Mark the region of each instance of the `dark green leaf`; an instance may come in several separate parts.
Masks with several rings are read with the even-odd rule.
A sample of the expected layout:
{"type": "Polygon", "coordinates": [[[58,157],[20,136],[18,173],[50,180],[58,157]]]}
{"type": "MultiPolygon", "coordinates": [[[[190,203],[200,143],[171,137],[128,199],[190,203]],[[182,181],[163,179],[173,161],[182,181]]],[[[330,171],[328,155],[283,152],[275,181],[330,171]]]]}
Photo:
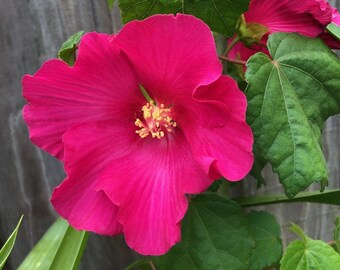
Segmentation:
{"type": "Polygon", "coordinates": [[[319,240],[314,240],[305,235],[301,229],[297,225],[293,224],[292,230],[300,236],[302,240],[297,240],[289,244],[280,262],[281,266],[280,270],[308,270],[312,269],[319,270],[340,270],[340,255],[334,251],[334,250],[331,246],[324,242],[319,240]]]}
{"type": "Polygon", "coordinates": [[[155,264],[159,270],[193,270],[221,270],[230,269],[231,264],[234,270],[249,269],[249,262],[251,250],[254,246],[254,242],[249,231],[247,220],[243,213],[241,208],[234,202],[221,197],[215,194],[203,194],[193,199],[189,207],[189,209],[182,223],[182,241],[171,249],[166,255],[154,258],[155,264]]]}
{"type": "Polygon", "coordinates": [[[234,34],[237,22],[241,14],[247,10],[249,2],[249,0],[232,0],[228,1],[222,0],[146,0],[142,1],[128,0],[119,0],[119,6],[122,12],[122,18],[125,23],[135,19],[143,19],[154,14],[171,14],[180,13],[191,14],[201,19],[207,23],[213,31],[219,32],[231,36],[234,34]]]}
{"type": "Polygon", "coordinates": [[[208,191],[215,192],[217,192],[221,185],[223,181],[227,181],[224,179],[219,179],[221,180],[214,181],[208,189],[208,191]]]}
{"type": "Polygon", "coordinates": [[[225,34],[230,37],[234,34],[236,25],[240,15],[248,9],[249,0],[232,0],[228,1],[222,0],[184,0],[184,13],[191,14],[203,20],[210,26],[211,30],[225,34]]]}
{"type": "Polygon", "coordinates": [[[28,270],[26,269],[43,270],[48,269],[52,270],[65,269],[70,270],[77,269],[85,247],[88,235],[85,231],[77,231],[70,226],[64,219],[58,219],[50,228],[25,259],[19,267],[18,270],[28,270]]]}
{"type": "Polygon", "coordinates": [[[259,53],[248,59],[246,77],[249,83],[246,92],[248,100],[248,121],[253,129],[255,140],[259,147],[262,155],[272,164],[273,170],[279,174],[279,178],[284,187],[288,197],[292,197],[315,182],[321,182],[321,191],[326,187],[328,177],[326,164],[321,147],[321,133],[326,119],[340,111],[340,62],[336,55],[320,40],[312,39],[294,34],[276,33],[269,37],[268,46],[272,59],[265,54],[259,53]]]}
{"type": "Polygon", "coordinates": [[[336,205],[340,205],[340,188],[335,190],[325,191],[321,193],[319,192],[304,192],[300,193],[294,198],[290,199],[286,196],[282,194],[272,195],[263,195],[247,197],[234,199],[237,203],[244,207],[263,205],[269,204],[293,202],[305,202],[318,203],[336,205]]]}
{"type": "Polygon", "coordinates": [[[0,270],[3,269],[4,266],[14,246],[19,228],[21,224],[23,217],[22,215],[16,227],[0,251],[0,270]]]}
{"type": "Polygon", "coordinates": [[[71,66],[74,64],[75,60],[76,52],[78,43],[79,43],[84,31],[80,31],[70,37],[69,38],[69,39],[62,44],[61,48],[58,53],[58,57],[62,60],[67,63],[71,66]]]}
{"type": "Polygon", "coordinates": [[[265,179],[263,178],[262,173],[263,168],[266,166],[267,162],[267,160],[261,156],[259,148],[257,144],[256,143],[253,145],[253,149],[254,157],[255,157],[253,166],[250,172],[251,175],[256,179],[257,183],[257,188],[259,188],[263,185],[266,185],[265,179]]]}
{"type": "Polygon", "coordinates": [[[272,215],[268,213],[263,211],[259,212],[254,211],[247,215],[248,222],[256,244],[255,248],[252,250],[249,268],[249,270],[254,270],[263,269],[274,264],[279,261],[282,255],[281,231],[279,225],[275,219],[272,215]]]}
{"type": "Polygon", "coordinates": [[[119,0],[118,2],[121,10],[122,18],[124,23],[137,19],[141,20],[146,18],[149,16],[156,14],[174,14],[178,12],[182,12],[183,9],[183,5],[182,1],[178,0],[161,1],[157,0],[145,0],[141,1],[127,0],[119,0]]]}
{"type": "Polygon", "coordinates": [[[107,0],[108,2],[108,3],[110,10],[112,9],[114,4],[115,0],[107,0]]]}
{"type": "Polygon", "coordinates": [[[327,25],[326,29],[335,37],[340,40],[340,27],[333,23],[332,23],[328,25],[327,25]]]}

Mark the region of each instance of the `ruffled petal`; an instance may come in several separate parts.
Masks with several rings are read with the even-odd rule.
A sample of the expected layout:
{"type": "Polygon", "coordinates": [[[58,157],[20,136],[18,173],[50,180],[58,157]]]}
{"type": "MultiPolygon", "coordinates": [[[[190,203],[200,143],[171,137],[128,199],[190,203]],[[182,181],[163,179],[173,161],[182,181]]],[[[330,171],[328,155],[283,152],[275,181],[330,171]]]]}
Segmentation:
{"type": "Polygon", "coordinates": [[[104,34],[91,33],[84,36],[80,44],[78,57],[74,66],[70,67],[62,61],[54,59],[46,62],[34,76],[25,75],[23,79],[23,94],[28,102],[23,111],[23,115],[29,127],[31,140],[37,145],[58,158],[63,160],[63,152],[62,135],[75,124],[84,123],[89,121],[110,119],[114,120],[118,117],[123,120],[130,112],[143,104],[143,97],[138,88],[138,81],[128,61],[119,48],[113,45],[111,36],[104,34]]]}
{"type": "Polygon", "coordinates": [[[125,51],[129,59],[137,71],[141,84],[146,88],[152,98],[156,101],[160,100],[165,103],[173,101],[175,95],[178,99],[183,95],[191,95],[198,86],[208,84],[216,80],[221,74],[222,68],[217,56],[213,37],[210,30],[207,25],[200,20],[192,16],[188,15],[177,14],[176,16],[170,15],[161,15],[153,16],[143,21],[135,21],[127,23],[115,39],[115,43],[125,51]]]}
{"type": "Polygon", "coordinates": [[[130,124],[129,122],[119,125],[116,122],[108,121],[83,124],[69,129],[63,137],[65,148],[65,169],[67,173],[67,179],[58,187],[54,190],[51,201],[57,212],[63,217],[68,220],[71,225],[77,229],[93,231],[97,233],[112,235],[122,232],[122,228],[118,220],[118,207],[111,202],[103,191],[95,191],[96,182],[99,176],[104,170],[113,160],[118,159],[134,150],[134,147],[140,139],[135,132],[134,123],[130,124]]]}
{"type": "Polygon", "coordinates": [[[212,182],[192,158],[189,147],[180,130],[176,130],[176,134],[169,133],[166,137],[159,139],[145,138],[145,144],[140,145],[139,150],[111,163],[104,174],[100,178],[97,185],[97,190],[104,190],[113,203],[119,206],[119,222],[123,224],[126,241],[131,248],[144,255],[161,255],[168,251],[170,247],[180,240],[180,222],[187,209],[187,200],[184,193],[197,193],[206,189],[212,182]]]}
{"type": "Polygon", "coordinates": [[[307,12],[313,15],[314,19],[319,22],[322,26],[323,29],[326,26],[331,22],[332,18],[332,13],[333,9],[331,5],[328,2],[328,0],[311,0],[307,1],[304,2],[307,2],[303,5],[298,5],[294,4],[296,10],[297,8],[301,13],[306,12],[307,12]],[[308,11],[306,8],[309,6],[308,11]]]}
{"type": "Polygon", "coordinates": [[[234,181],[241,180],[251,169],[253,162],[252,148],[253,140],[252,132],[245,120],[245,115],[247,103],[245,95],[239,90],[235,81],[227,76],[222,76],[218,81],[208,86],[204,86],[197,89],[194,96],[198,103],[189,107],[195,109],[186,112],[182,110],[183,118],[187,118],[187,122],[180,125],[191,147],[195,159],[197,160],[207,173],[211,175],[214,170],[218,172],[230,181],[234,181]],[[205,118],[199,115],[208,115],[221,123],[207,122],[205,118]],[[218,112],[225,118],[214,117],[216,112],[218,112]]]}
{"type": "Polygon", "coordinates": [[[337,9],[333,8],[332,15],[332,23],[333,23],[340,27],[340,14],[337,9]]]}

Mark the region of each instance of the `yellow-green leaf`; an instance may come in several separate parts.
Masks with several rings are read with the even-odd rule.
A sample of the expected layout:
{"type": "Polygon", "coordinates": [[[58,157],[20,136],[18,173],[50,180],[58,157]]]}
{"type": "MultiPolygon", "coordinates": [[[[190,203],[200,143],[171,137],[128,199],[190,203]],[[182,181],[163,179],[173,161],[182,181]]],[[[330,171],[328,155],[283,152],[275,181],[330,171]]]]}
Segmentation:
{"type": "Polygon", "coordinates": [[[58,219],[49,229],[28,255],[19,267],[18,270],[25,270],[29,269],[40,270],[58,270],[62,269],[73,270],[77,269],[85,247],[88,235],[85,231],[78,231],[74,229],[63,219],[58,219]]]}
{"type": "Polygon", "coordinates": [[[21,224],[23,217],[22,215],[16,227],[0,251],[0,270],[3,269],[4,266],[14,246],[19,228],[21,224]]]}

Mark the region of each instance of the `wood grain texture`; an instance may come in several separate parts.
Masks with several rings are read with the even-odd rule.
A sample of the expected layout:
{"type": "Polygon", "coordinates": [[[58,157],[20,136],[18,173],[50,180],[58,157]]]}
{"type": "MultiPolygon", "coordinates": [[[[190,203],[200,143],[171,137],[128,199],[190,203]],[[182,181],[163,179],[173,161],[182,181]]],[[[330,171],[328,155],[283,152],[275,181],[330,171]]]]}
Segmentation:
{"type": "MultiPolygon", "coordinates": [[[[0,139],[1,144],[0,161],[0,245],[2,245],[13,229],[21,214],[25,215],[24,221],[19,233],[17,243],[5,269],[15,269],[25,256],[55,219],[56,215],[49,201],[51,190],[63,180],[64,174],[62,166],[58,161],[31,144],[28,138],[28,132],[21,116],[21,110],[24,104],[21,94],[21,77],[26,73],[33,74],[45,60],[54,57],[60,46],[70,35],[80,30],[113,33],[117,32],[121,26],[119,12],[117,8],[110,12],[106,0],[20,0],[6,1],[2,0],[0,7],[0,139]]],[[[291,221],[302,226],[307,233],[312,237],[329,241],[331,237],[334,217],[340,216],[339,207],[305,204],[292,204],[262,207],[256,209],[265,209],[274,214],[282,226],[284,244],[296,237],[287,231],[291,221]]],[[[122,236],[114,238],[91,235],[80,269],[122,269],[138,256],[126,247],[122,236]]],[[[334,117],[327,121],[324,134],[324,149],[328,162],[330,178],[330,188],[340,187],[340,171],[339,167],[340,143],[339,135],[340,129],[340,117],[334,117]]],[[[255,191],[255,184],[253,180],[244,181],[243,185],[238,190],[239,194],[282,193],[282,188],[274,174],[267,167],[265,177],[270,180],[264,189],[255,191]]]]}
{"type": "MultiPolygon", "coordinates": [[[[34,146],[30,143],[26,126],[21,118],[21,110],[24,104],[24,100],[21,96],[21,78],[25,73],[34,74],[44,60],[54,57],[60,46],[69,36],[80,30],[113,33],[118,31],[121,26],[118,8],[111,12],[108,8],[106,0],[77,1],[65,0],[17,0],[13,1],[1,1],[0,10],[0,124],[1,131],[0,136],[1,147],[0,160],[0,245],[2,245],[13,229],[21,214],[26,215],[19,233],[16,245],[5,269],[15,269],[55,219],[56,215],[49,201],[49,197],[53,188],[61,182],[65,175],[62,166],[58,161],[34,146]]],[[[126,247],[122,236],[114,238],[91,235],[80,269],[122,269],[138,256],[126,247]]]]}

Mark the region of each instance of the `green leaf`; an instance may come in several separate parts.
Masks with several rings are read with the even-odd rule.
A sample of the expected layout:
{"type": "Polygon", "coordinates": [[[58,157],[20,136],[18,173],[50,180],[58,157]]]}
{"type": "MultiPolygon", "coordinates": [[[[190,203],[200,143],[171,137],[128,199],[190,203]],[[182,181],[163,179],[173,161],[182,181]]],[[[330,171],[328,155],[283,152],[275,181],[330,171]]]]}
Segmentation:
{"type": "Polygon", "coordinates": [[[180,13],[191,14],[203,20],[210,26],[211,30],[225,34],[231,37],[234,33],[237,22],[241,14],[247,10],[249,2],[249,0],[232,0],[228,1],[222,0],[145,0],[141,1],[127,0],[120,0],[118,1],[122,14],[123,22],[126,23],[135,19],[144,19],[149,16],[155,14],[173,14],[180,13]]]}
{"type": "Polygon", "coordinates": [[[333,23],[329,24],[328,24],[326,28],[333,36],[340,40],[340,27],[337,25],[333,23]]]}
{"type": "Polygon", "coordinates": [[[279,225],[275,219],[272,215],[268,213],[263,211],[258,212],[254,211],[247,215],[248,222],[252,233],[256,243],[256,245],[252,252],[250,261],[249,270],[254,270],[263,269],[270,266],[279,261],[282,255],[281,231],[279,225]]]}
{"type": "Polygon", "coordinates": [[[334,251],[334,250],[331,246],[324,242],[319,240],[314,240],[305,235],[301,229],[297,225],[293,224],[292,231],[296,232],[303,240],[297,240],[289,244],[280,262],[281,266],[280,270],[308,270],[312,269],[319,270],[336,270],[340,269],[340,255],[334,251]]]}
{"type": "Polygon", "coordinates": [[[257,183],[257,188],[259,188],[263,185],[266,185],[265,179],[263,178],[262,173],[263,168],[266,166],[267,162],[267,160],[260,155],[260,151],[258,146],[256,143],[253,145],[254,161],[253,166],[250,172],[251,175],[256,179],[257,183]]]}
{"type": "Polygon", "coordinates": [[[333,237],[334,240],[334,244],[332,245],[335,250],[339,253],[340,253],[340,217],[337,217],[335,221],[335,225],[333,237]]]}
{"type": "Polygon", "coordinates": [[[0,251],[0,270],[3,269],[4,266],[14,246],[19,228],[21,224],[23,217],[22,215],[16,227],[0,251]]]}
{"type": "Polygon", "coordinates": [[[111,10],[113,7],[115,0],[106,0],[108,1],[109,9],[111,10]]]}
{"type": "Polygon", "coordinates": [[[254,133],[255,140],[259,147],[262,155],[272,164],[273,171],[278,173],[280,181],[283,185],[287,196],[291,198],[314,182],[320,182],[322,191],[327,185],[327,168],[321,147],[321,133],[326,119],[340,111],[339,103],[340,99],[340,62],[336,55],[320,40],[312,39],[295,34],[275,33],[270,36],[267,43],[272,59],[263,53],[257,53],[248,60],[246,78],[249,83],[246,90],[248,101],[248,108],[247,117],[254,133]]]}
{"type": "Polygon", "coordinates": [[[287,196],[282,194],[272,195],[263,195],[247,197],[233,199],[240,205],[244,207],[263,205],[279,203],[298,202],[323,203],[321,204],[340,205],[340,189],[335,190],[325,191],[321,193],[319,192],[303,192],[298,194],[295,198],[291,199],[287,198],[287,196]]]}
{"type": "Polygon", "coordinates": [[[84,33],[84,31],[80,31],[70,37],[62,44],[61,48],[58,53],[58,57],[62,60],[67,63],[71,66],[74,64],[76,55],[77,46],[80,41],[81,38],[84,33]]]}
{"type": "Polygon", "coordinates": [[[231,264],[234,270],[249,269],[249,263],[251,250],[254,246],[254,242],[249,230],[247,220],[240,207],[234,202],[214,194],[207,193],[196,197],[191,202],[187,213],[182,223],[182,241],[171,249],[166,255],[153,258],[158,270],[193,270],[191,269],[200,270],[221,270],[230,269],[231,264]]]}
{"type": "Polygon", "coordinates": [[[136,269],[141,270],[153,270],[155,269],[153,263],[151,259],[145,258],[147,259],[140,259],[135,261],[127,267],[126,266],[125,270],[132,270],[136,269]]]}
{"type": "Polygon", "coordinates": [[[18,270],[24,270],[29,269],[40,270],[51,269],[49,270],[68,269],[77,269],[85,247],[88,235],[85,231],[78,231],[74,229],[63,219],[58,219],[49,229],[42,238],[28,255],[19,267],[18,270]]]}

